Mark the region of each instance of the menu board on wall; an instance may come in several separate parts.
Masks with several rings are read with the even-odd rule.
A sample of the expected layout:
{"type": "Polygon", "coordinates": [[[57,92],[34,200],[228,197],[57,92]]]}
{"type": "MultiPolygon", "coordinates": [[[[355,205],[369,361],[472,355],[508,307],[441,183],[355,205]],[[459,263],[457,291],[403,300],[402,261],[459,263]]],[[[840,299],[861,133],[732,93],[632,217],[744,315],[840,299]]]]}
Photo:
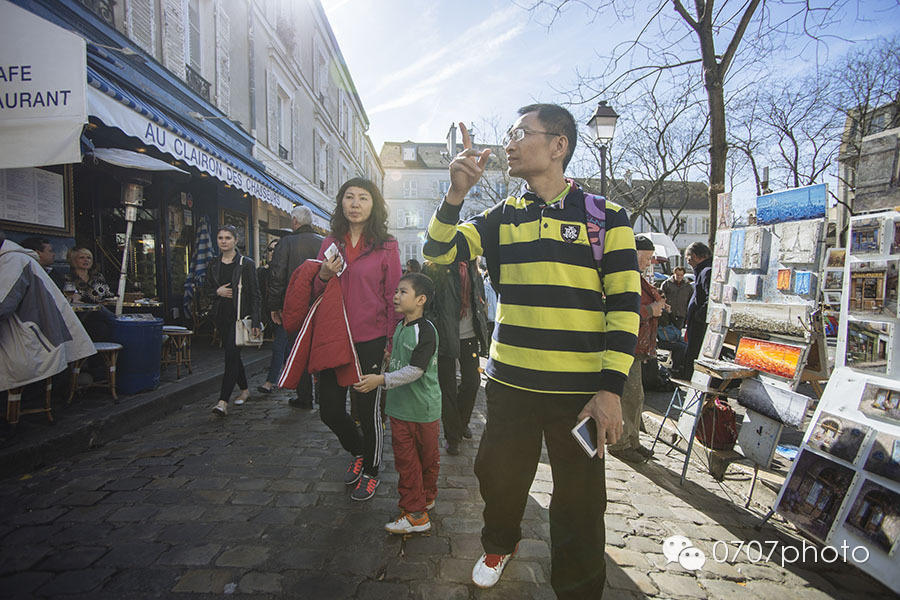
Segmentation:
{"type": "Polygon", "coordinates": [[[18,169],[0,169],[0,220],[8,222],[16,229],[36,229],[54,233],[65,233],[68,228],[67,217],[68,213],[67,206],[65,178],[64,174],[40,168],[20,168],[18,169]]]}

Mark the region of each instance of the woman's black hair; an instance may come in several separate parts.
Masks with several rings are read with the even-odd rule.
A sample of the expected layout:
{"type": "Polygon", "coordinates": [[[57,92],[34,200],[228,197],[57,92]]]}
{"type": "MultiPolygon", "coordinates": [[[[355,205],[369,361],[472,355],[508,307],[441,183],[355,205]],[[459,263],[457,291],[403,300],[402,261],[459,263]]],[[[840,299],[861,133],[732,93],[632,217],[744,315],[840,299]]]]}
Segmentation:
{"type": "Polygon", "coordinates": [[[232,234],[236,241],[238,240],[238,233],[237,228],[233,225],[229,224],[225,224],[220,226],[217,230],[217,234],[221,231],[227,231],[232,234]]]}
{"type": "Polygon", "coordinates": [[[340,188],[336,197],[336,205],[330,221],[331,236],[337,240],[342,240],[349,230],[349,222],[343,212],[342,199],[348,188],[355,187],[364,189],[371,195],[373,202],[372,211],[365,225],[363,236],[368,243],[376,247],[393,238],[388,232],[387,220],[388,216],[386,204],[381,192],[373,182],[365,178],[357,177],[346,181],[340,188]]]}

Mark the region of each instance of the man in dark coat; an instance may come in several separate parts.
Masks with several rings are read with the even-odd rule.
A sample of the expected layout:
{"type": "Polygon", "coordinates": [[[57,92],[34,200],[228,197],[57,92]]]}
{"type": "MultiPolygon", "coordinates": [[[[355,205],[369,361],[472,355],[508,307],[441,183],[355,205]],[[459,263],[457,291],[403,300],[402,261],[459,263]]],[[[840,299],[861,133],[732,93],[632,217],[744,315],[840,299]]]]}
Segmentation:
{"type": "MultiPolygon", "coordinates": [[[[292,228],[294,233],[281,239],[275,249],[270,265],[268,277],[268,301],[272,320],[276,327],[269,372],[265,383],[257,389],[263,393],[270,393],[284,366],[286,355],[296,338],[296,334],[290,337],[282,326],[281,312],[283,307],[286,289],[294,270],[306,260],[316,258],[324,238],[312,230],[312,212],[306,206],[296,206],[292,212],[292,228]]],[[[296,390],[296,398],[289,401],[292,406],[309,409],[313,407],[312,377],[307,373],[301,377],[296,390]]]]}
{"type": "Polygon", "coordinates": [[[707,314],[708,300],[712,271],[712,254],[708,246],[700,242],[696,242],[687,247],[685,259],[694,271],[693,293],[688,305],[686,317],[686,335],[687,349],[685,353],[683,375],[684,379],[690,380],[694,366],[694,360],[699,356],[707,326],[707,314]]]}
{"type": "Polygon", "coordinates": [[[423,272],[435,282],[435,295],[426,315],[436,326],[439,337],[438,360],[438,375],[442,396],[442,419],[448,454],[455,455],[459,453],[459,445],[462,438],[470,438],[472,434],[468,426],[480,383],[479,356],[487,356],[491,335],[487,327],[483,281],[473,260],[444,265],[427,263],[423,272]],[[459,364],[461,377],[458,387],[456,378],[457,360],[459,364]]]}

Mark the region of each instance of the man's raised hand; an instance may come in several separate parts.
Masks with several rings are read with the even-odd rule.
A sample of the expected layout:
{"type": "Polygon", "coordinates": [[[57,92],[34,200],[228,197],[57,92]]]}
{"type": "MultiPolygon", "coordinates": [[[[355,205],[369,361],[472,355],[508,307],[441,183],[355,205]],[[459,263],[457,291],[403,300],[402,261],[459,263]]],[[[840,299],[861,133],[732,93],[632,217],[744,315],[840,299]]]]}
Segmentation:
{"type": "Polygon", "coordinates": [[[448,203],[456,206],[461,205],[467,193],[480,179],[485,169],[491,150],[487,147],[479,153],[472,148],[472,140],[466,127],[461,121],[459,125],[464,148],[451,162],[449,167],[450,175],[450,187],[446,197],[448,203]]]}

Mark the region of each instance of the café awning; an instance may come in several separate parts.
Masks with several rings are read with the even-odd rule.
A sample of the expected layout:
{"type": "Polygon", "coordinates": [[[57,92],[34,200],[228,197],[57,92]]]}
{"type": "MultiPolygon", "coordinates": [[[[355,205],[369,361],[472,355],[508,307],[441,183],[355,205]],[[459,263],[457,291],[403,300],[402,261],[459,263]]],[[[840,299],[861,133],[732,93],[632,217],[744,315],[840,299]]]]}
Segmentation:
{"type": "Polygon", "coordinates": [[[169,172],[175,172],[189,176],[189,173],[170,164],[141,153],[131,151],[118,148],[97,148],[88,154],[94,157],[94,158],[115,166],[146,171],[169,172]]]}
{"type": "Polygon", "coordinates": [[[0,21],[0,132],[0,169],[31,167],[80,162],[81,158],[79,139],[84,125],[87,121],[85,72],[86,66],[85,42],[81,37],[11,3],[1,0],[3,17],[0,21]]]}

